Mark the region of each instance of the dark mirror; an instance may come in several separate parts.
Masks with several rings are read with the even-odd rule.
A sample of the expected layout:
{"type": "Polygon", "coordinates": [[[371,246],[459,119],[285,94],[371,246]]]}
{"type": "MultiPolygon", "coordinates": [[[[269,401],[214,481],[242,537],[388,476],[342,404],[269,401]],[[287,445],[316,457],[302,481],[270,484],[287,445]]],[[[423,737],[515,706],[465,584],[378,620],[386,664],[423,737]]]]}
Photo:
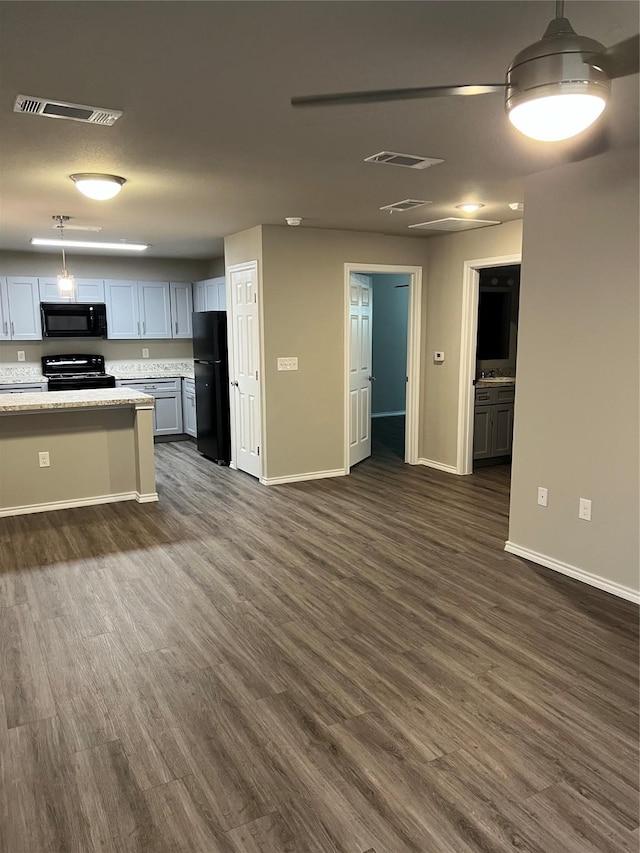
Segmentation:
{"type": "Polygon", "coordinates": [[[509,347],[512,293],[494,290],[486,291],[481,288],[479,296],[477,354],[477,360],[488,360],[507,359],[509,355],[509,347]]]}

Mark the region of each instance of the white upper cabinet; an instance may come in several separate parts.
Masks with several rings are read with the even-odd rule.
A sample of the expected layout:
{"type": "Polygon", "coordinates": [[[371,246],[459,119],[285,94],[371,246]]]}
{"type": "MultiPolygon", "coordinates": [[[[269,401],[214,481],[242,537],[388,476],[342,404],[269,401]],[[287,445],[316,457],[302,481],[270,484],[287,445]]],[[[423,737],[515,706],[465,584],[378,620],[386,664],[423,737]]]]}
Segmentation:
{"type": "Polygon", "coordinates": [[[93,279],[75,279],[74,295],[68,296],[62,296],[58,294],[57,278],[39,278],[39,293],[41,302],[56,303],[67,303],[71,302],[82,303],[105,303],[105,289],[103,280],[93,279]]]}
{"type": "Polygon", "coordinates": [[[171,324],[170,289],[169,282],[146,282],[138,282],[139,315],[141,326],[140,337],[144,339],[163,339],[172,337],[171,324]]]}
{"type": "Polygon", "coordinates": [[[104,280],[105,289],[107,317],[107,338],[112,339],[131,339],[140,338],[140,327],[138,305],[138,285],[137,281],[115,280],[104,280]]]}
{"type": "Polygon", "coordinates": [[[216,310],[226,310],[226,290],[225,277],[223,276],[197,282],[194,285],[194,310],[198,312],[216,310]]]}
{"type": "Polygon", "coordinates": [[[6,295],[6,309],[8,316],[3,322],[8,322],[8,335],[11,340],[42,340],[42,335],[39,305],[40,301],[38,279],[30,277],[8,277],[3,285],[6,295]]]}
{"type": "Polygon", "coordinates": [[[10,339],[10,326],[8,300],[7,287],[7,282],[5,277],[0,278],[0,340],[6,340],[10,339]]]}
{"type": "Polygon", "coordinates": [[[180,283],[170,282],[171,309],[172,327],[172,336],[175,338],[192,338],[192,313],[193,309],[192,300],[192,285],[189,283],[180,283]]]}

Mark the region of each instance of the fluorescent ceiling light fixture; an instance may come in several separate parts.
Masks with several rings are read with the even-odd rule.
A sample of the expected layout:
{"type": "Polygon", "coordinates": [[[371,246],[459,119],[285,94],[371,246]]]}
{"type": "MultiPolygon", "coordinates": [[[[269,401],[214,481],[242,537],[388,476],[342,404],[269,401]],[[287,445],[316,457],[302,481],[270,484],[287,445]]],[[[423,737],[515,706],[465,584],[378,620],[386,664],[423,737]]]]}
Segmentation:
{"type": "MultiPolygon", "coordinates": [[[[148,244],[136,243],[120,243],[89,241],[71,240],[64,240],[64,246],[68,247],[86,249],[110,250],[143,251],[148,248],[148,244]]],[[[38,238],[31,238],[30,243],[36,246],[62,247],[63,241],[58,239],[38,238]]]]}
{"type": "Polygon", "coordinates": [[[70,175],[71,180],[75,183],[76,188],[87,197],[96,200],[107,200],[116,196],[120,191],[127,180],[121,177],[113,175],[93,173],[79,173],[70,175]]]}
{"type": "Polygon", "coordinates": [[[468,213],[474,212],[484,207],[484,204],[478,203],[464,203],[456,205],[456,208],[468,213]]]}

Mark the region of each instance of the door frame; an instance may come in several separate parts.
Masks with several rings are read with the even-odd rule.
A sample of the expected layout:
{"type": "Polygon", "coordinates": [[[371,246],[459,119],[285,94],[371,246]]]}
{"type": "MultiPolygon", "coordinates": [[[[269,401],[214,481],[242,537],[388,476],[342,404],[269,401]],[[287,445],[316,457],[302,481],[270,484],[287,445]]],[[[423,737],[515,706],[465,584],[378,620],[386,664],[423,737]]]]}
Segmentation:
{"type": "Polygon", "coordinates": [[[489,267],[522,264],[522,253],[464,261],[463,276],[462,310],[457,437],[457,451],[456,474],[467,475],[473,473],[473,426],[475,387],[473,382],[476,368],[477,332],[479,298],[479,284],[480,270],[489,267]]]}
{"type": "MultiPolygon", "coordinates": [[[[260,391],[259,412],[260,434],[260,468],[258,480],[262,483],[267,459],[266,434],[263,412],[264,412],[264,367],[265,363],[264,340],[264,318],[262,292],[263,293],[261,267],[257,259],[227,266],[225,270],[225,279],[227,323],[227,342],[229,373],[229,383],[235,375],[234,343],[235,327],[233,315],[233,296],[231,284],[231,272],[256,269],[258,312],[259,387],[260,391]]],[[[235,397],[232,404],[230,391],[231,458],[229,467],[237,470],[236,457],[235,397]]]]}
{"type": "Polygon", "coordinates": [[[418,465],[418,446],[420,403],[421,334],[422,326],[421,306],[422,302],[422,267],[409,265],[387,265],[349,262],[344,264],[344,303],[343,307],[344,339],[343,344],[344,378],[343,402],[344,410],[344,475],[350,474],[349,457],[349,371],[350,333],[349,317],[350,301],[350,277],[352,273],[366,274],[400,274],[409,276],[409,297],[407,327],[407,368],[405,434],[405,454],[404,463],[418,465]]]}

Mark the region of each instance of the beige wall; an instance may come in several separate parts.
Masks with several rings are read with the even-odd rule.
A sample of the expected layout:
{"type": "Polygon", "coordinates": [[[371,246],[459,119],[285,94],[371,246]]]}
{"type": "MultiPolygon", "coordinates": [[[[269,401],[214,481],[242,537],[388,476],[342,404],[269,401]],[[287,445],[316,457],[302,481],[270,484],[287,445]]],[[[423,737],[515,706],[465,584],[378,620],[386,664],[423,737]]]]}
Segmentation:
{"type": "Polygon", "coordinates": [[[282,226],[264,226],[262,230],[264,335],[266,400],[265,417],[267,436],[266,478],[339,469],[344,467],[344,267],[344,263],[392,264],[423,267],[427,258],[426,239],[403,238],[374,234],[282,226]],[[298,356],[300,369],[296,372],[277,372],[276,361],[278,356],[298,356]]]}
{"type": "Polygon", "coordinates": [[[137,488],[137,465],[134,426],[135,410],[131,408],[59,411],[37,413],[0,415],[0,509],[90,498],[105,495],[135,492],[137,488]],[[37,455],[41,451],[49,451],[51,464],[50,468],[39,468],[37,455]]]}
{"type": "Polygon", "coordinates": [[[422,458],[455,467],[457,462],[457,430],[464,262],[472,260],[518,254],[521,250],[522,232],[522,220],[516,220],[505,224],[462,233],[429,239],[429,257],[425,306],[425,358],[422,378],[423,384],[421,430],[419,453],[422,458]],[[444,350],[445,363],[435,365],[429,355],[436,350],[444,350]]]}
{"type": "Polygon", "coordinates": [[[25,351],[25,363],[40,363],[41,356],[63,353],[103,354],[107,361],[137,360],[142,358],[142,347],[148,348],[150,360],[167,359],[182,359],[189,360],[193,358],[192,339],[162,340],[147,340],[123,341],[98,339],[66,338],[64,339],[50,339],[39,342],[25,341],[0,341],[0,364],[17,364],[18,351],[25,351]]]}
{"type": "MultiPolygon", "coordinates": [[[[127,279],[153,281],[195,281],[207,278],[210,262],[203,260],[91,256],[67,253],[67,267],[76,278],[127,279]]],[[[0,255],[0,275],[52,277],[57,275],[61,268],[61,253],[18,252],[2,251],[0,255]]]]}
{"type": "Polygon", "coordinates": [[[212,278],[225,275],[225,257],[212,259],[208,262],[206,278],[212,278]]]}
{"type": "Polygon", "coordinates": [[[225,263],[226,267],[254,260],[261,262],[262,256],[262,226],[256,226],[241,232],[237,233],[225,238],[225,263]]]}
{"type": "Polygon", "coordinates": [[[509,540],[516,545],[635,590],[639,588],[638,523],[639,366],[638,151],[621,154],[609,154],[540,174],[527,179],[522,277],[509,540]],[[579,497],[592,499],[592,522],[578,519],[579,497]],[[537,486],[549,488],[549,507],[537,507],[537,486]]]}

